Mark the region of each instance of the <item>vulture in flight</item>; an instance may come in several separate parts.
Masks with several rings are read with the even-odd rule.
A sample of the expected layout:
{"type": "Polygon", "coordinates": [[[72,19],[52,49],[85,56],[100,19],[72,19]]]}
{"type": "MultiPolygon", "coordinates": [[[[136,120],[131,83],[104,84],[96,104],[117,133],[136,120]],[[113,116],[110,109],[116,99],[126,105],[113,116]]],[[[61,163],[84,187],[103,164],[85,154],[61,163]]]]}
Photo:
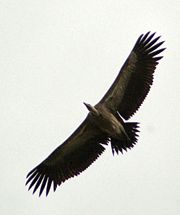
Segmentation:
{"type": "Polygon", "coordinates": [[[126,122],[139,108],[148,93],[153,82],[153,75],[158,62],[163,57],[158,55],[166,48],[159,48],[163,43],[165,41],[159,42],[158,41],[161,36],[155,37],[155,33],[146,32],[146,34],[142,34],[137,40],[134,47],[121,69],[113,84],[112,85],[101,100],[94,106],[84,103],[89,112],[86,118],[70,137],[65,140],[64,143],[57,147],[47,158],[28,173],[27,178],[26,185],[28,184],[30,190],[33,186],[33,194],[39,189],[39,197],[45,189],[45,191],[47,196],[52,186],[54,191],[59,186],[68,179],[78,175],[88,167],[103,153],[105,149],[104,145],[110,144],[112,149],[113,154],[125,151],[132,148],[137,143],[138,131],[138,122],[126,122]]]}

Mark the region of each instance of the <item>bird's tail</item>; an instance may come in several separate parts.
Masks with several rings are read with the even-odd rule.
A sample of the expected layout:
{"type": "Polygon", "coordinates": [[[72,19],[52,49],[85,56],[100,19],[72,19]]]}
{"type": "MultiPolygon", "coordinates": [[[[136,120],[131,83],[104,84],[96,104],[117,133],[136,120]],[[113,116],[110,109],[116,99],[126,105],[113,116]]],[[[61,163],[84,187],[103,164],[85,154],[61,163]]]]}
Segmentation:
{"type": "Polygon", "coordinates": [[[138,135],[137,133],[139,132],[138,127],[139,129],[139,123],[133,122],[126,122],[128,123],[124,123],[124,128],[128,137],[128,138],[126,137],[122,139],[119,139],[111,138],[111,145],[113,156],[114,154],[114,152],[119,153],[119,150],[122,154],[124,149],[126,152],[128,148],[129,149],[133,148],[137,141],[138,135]]]}

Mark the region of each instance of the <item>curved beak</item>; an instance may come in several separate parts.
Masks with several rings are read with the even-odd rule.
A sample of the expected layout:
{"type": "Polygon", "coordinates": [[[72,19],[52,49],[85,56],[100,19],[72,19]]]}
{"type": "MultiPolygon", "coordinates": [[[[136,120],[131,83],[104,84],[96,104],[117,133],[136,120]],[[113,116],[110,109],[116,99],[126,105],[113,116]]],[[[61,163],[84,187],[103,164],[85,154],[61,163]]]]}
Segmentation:
{"type": "Polygon", "coordinates": [[[91,109],[91,105],[84,102],[83,103],[90,112],[92,108],[91,109]]]}

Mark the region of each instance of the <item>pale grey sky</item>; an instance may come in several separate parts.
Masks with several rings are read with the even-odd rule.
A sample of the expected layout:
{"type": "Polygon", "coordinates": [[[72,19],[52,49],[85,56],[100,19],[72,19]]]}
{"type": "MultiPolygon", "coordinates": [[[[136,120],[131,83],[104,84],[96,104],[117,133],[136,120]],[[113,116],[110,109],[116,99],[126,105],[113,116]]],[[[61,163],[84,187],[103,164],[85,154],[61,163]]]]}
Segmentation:
{"type": "Polygon", "coordinates": [[[180,65],[179,61],[180,51],[180,1],[145,0],[110,0],[100,1],[96,0],[86,1],[81,0],[71,1],[54,0],[50,1],[42,0],[37,1],[23,0],[1,0],[0,5],[0,127],[0,157],[1,181],[0,190],[1,214],[37,214],[90,215],[95,214],[112,215],[159,215],[180,214],[180,134],[179,130],[180,90],[179,83],[180,75],[180,65]],[[148,96],[136,115],[130,120],[141,122],[140,137],[138,143],[134,149],[122,155],[113,157],[110,148],[89,168],[79,176],[64,183],[55,193],[51,192],[47,199],[45,196],[32,195],[24,185],[26,174],[69,136],[86,116],[87,112],[82,101],[94,104],[102,97],[113,81],[132,48],[139,35],[150,30],[156,32],[166,41],[164,45],[167,49],[156,70],[154,84],[148,96]]]}

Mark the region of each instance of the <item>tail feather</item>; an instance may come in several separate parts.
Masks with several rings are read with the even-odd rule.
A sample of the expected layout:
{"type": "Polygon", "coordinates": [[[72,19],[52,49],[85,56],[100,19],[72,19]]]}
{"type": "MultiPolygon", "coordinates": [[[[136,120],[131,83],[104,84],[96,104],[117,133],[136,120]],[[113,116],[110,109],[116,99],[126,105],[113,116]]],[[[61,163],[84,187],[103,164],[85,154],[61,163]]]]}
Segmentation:
{"type": "Polygon", "coordinates": [[[124,123],[124,128],[127,134],[128,138],[127,137],[123,137],[123,139],[119,139],[111,138],[111,145],[113,156],[115,152],[118,154],[120,150],[121,153],[123,153],[123,150],[127,151],[127,149],[130,149],[134,147],[134,146],[137,142],[138,134],[136,134],[140,131],[138,130],[139,126],[139,123],[129,122],[128,123],[124,123]]]}

